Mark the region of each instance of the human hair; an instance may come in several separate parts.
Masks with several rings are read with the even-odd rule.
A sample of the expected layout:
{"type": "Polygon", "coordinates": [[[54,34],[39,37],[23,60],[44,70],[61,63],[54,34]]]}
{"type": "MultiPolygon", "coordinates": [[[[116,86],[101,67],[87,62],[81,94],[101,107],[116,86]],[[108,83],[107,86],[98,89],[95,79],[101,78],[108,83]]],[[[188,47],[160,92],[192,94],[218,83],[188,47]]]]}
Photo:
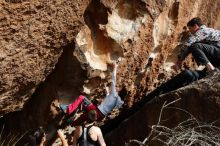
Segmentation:
{"type": "Polygon", "coordinates": [[[94,110],[90,110],[88,113],[88,118],[90,122],[93,122],[97,120],[97,112],[94,110]]]}
{"type": "Polygon", "coordinates": [[[203,24],[202,20],[198,17],[194,17],[196,18],[192,18],[187,24],[187,26],[193,27],[193,26],[197,24],[199,27],[203,25],[203,24]]]}

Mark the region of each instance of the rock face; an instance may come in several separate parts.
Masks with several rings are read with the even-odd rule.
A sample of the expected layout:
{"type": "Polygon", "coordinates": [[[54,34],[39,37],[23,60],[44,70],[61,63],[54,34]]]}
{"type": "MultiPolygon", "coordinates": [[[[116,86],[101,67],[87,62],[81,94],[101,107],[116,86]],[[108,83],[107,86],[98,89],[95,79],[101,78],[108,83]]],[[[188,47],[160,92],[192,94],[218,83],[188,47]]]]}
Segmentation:
{"type": "MultiPolygon", "coordinates": [[[[57,98],[63,103],[69,103],[82,92],[102,98],[105,95],[104,86],[109,80],[110,74],[107,63],[113,61],[120,60],[117,76],[117,83],[120,89],[119,94],[125,95],[125,104],[124,109],[130,107],[144,95],[155,88],[159,83],[168,79],[173,73],[170,67],[176,59],[177,51],[175,48],[181,36],[183,26],[193,17],[197,16],[201,17],[208,26],[220,28],[220,1],[212,0],[186,0],[182,1],[174,0],[122,0],[118,1],[114,0],[76,0],[72,1],[58,0],[43,1],[39,0],[32,1],[22,0],[6,0],[0,2],[0,19],[1,23],[0,44],[0,102],[0,114],[4,115],[4,121],[12,129],[14,120],[18,120],[18,124],[16,128],[24,130],[41,125],[46,125],[51,122],[51,117],[49,112],[51,102],[57,98]]],[[[190,56],[186,63],[193,66],[190,56]]]]}
{"type": "MultiPolygon", "coordinates": [[[[216,126],[220,127],[220,120],[219,122],[220,112],[219,110],[220,106],[220,71],[214,74],[213,76],[209,76],[196,82],[192,83],[192,84],[169,93],[160,96],[155,99],[150,103],[146,104],[142,109],[133,115],[105,137],[107,142],[107,145],[111,146],[120,145],[125,145],[125,142],[130,142],[128,141],[134,139],[142,141],[149,135],[150,131],[150,127],[157,124],[162,106],[165,102],[170,103],[176,100],[176,102],[172,104],[163,110],[160,125],[165,126],[171,128],[176,126],[185,120],[190,119],[192,115],[199,121],[197,122],[212,123],[216,126]]],[[[156,146],[163,145],[157,143],[156,146]]]]}
{"type": "Polygon", "coordinates": [[[7,0],[5,0],[0,2],[0,22],[1,28],[0,33],[0,60],[1,64],[0,71],[0,101],[1,115],[13,111],[20,110],[25,102],[34,92],[37,86],[40,83],[44,81],[54,68],[65,46],[74,40],[75,37],[83,25],[83,14],[85,9],[89,2],[85,0],[79,2],[75,1],[71,2],[58,0],[46,1],[7,0]]]}

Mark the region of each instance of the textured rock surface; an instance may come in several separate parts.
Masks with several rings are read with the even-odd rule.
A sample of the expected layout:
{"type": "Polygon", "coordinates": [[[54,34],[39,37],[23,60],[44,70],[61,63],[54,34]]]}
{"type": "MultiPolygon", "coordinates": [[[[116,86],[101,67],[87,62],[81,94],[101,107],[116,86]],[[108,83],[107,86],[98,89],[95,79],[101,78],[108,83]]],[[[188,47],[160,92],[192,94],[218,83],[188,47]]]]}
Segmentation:
{"type": "Polygon", "coordinates": [[[83,24],[83,18],[82,16],[85,9],[89,2],[85,0],[81,1],[62,1],[58,0],[46,1],[37,0],[31,1],[10,0],[0,1],[0,60],[1,64],[0,69],[0,101],[1,115],[8,112],[21,109],[25,101],[30,98],[39,83],[45,80],[45,79],[54,68],[63,50],[64,46],[73,41],[83,24]]]}
{"type": "MultiPolygon", "coordinates": [[[[94,94],[99,98],[105,95],[104,84],[109,81],[109,71],[106,63],[116,60],[121,60],[119,65],[117,81],[121,90],[119,93],[125,95],[125,105],[123,111],[130,107],[148,92],[152,90],[160,83],[168,79],[173,73],[170,69],[170,67],[176,59],[177,49],[174,49],[177,44],[181,35],[182,29],[189,19],[196,16],[201,17],[208,26],[220,28],[220,1],[214,0],[197,0],[193,1],[189,0],[123,0],[118,1],[114,0],[80,0],[70,1],[60,0],[44,1],[36,0],[32,1],[22,0],[6,0],[0,2],[0,19],[1,23],[0,32],[0,60],[1,64],[0,69],[0,114],[2,115],[6,113],[23,109],[22,111],[6,114],[3,121],[12,129],[24,130],[41,125],[51,124],[51,117],[49,112],[51,101],[57,98],[63,103],[69,103],[75,99],[82,91],[90,95],[94,94]],[[13,128],[15,119],[17,122],[17,126],[13,128]],[[140,73],[146,64],[145,72],[140,73]]],[[[190,56],[187,62],[191,67],[193,65],[190,56]]]]}
{"type": "Polygon", "coordinates": [[[171,128],[188,119],[193,115],[199,122],[210,123],[214,122],[212,123],[219,127],[220,125],[219,119],[220,115],[220,80],[220,72],[216,72],[214,75],[200,80],[180,89],[160,96],[156,99],[150,103],[146,104],[143,108],[124,122],[116,129],[109,133],[106,137],[107,145],[111,146],[120,145],[125,145],[125,143],[132,139],[136,139],[142,141],[147,137],[150,131],[150,125],[156,125],[158,121],[161,109],[164,102],[171,103],[172,101],[179,100],[163,110],[161,121],[161,125],[171,128]]]}

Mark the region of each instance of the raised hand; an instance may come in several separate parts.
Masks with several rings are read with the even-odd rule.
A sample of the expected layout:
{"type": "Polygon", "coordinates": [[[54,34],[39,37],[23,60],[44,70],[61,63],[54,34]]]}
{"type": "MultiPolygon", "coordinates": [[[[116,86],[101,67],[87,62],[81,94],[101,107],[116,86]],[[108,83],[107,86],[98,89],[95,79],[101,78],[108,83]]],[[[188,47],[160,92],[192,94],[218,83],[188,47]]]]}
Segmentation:
{"type": "Polygon", "coordinates": [[[178,60],[177,61],[175,64],[175,66],[174,64],[171,68],[175,70],[176,72],[180,69],[182,65],[182,61],[178,60]]]}

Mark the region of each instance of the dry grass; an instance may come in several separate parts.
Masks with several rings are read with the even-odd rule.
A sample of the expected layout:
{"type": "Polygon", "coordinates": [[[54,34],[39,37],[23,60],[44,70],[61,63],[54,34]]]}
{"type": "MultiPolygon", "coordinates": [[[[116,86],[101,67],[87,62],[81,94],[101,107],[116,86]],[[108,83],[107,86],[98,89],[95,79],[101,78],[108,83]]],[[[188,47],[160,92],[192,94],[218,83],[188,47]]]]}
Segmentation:
{"type": "Polygon", "coordinates": [[[213,125],[215,124],[212,123],[208,124],[199,122],[195,117],[186,111],[185,110],[173,107],[169,107],[169,104],[170,105],[179,100],[179,99],[171,103],[166,104],[166,101],[163,105],[160,113],[158,122],[157,124],[152,126],[151,129],[152,129],[149,135],[143,141],[135,140],[130,140],[127,144],[126,142],[126,146],[130,146],[135,143],[140,146],[147,146],[151,145],[152,142],[156,141],[160,143],[165,146],[190,146],[194,145],[199,146],[220,146],[220,128],[213,125]],[[180,110],[184,112],[189,115],[191,115],[189,119],[180,123],[172,129],[168,127],[161,125],[161,119],[163,111],[166,108],[171,108],[176,110],[180,110]]]}
{"type": "Polygon", "coordinates": [[[8,135],[3,137],[4,127],[3,127],[0,134],[0,146],[16,146],[19,141],[23,138],[25,134],[20,135],[20,134],[15,135],[9,134],[8,135]]]}

